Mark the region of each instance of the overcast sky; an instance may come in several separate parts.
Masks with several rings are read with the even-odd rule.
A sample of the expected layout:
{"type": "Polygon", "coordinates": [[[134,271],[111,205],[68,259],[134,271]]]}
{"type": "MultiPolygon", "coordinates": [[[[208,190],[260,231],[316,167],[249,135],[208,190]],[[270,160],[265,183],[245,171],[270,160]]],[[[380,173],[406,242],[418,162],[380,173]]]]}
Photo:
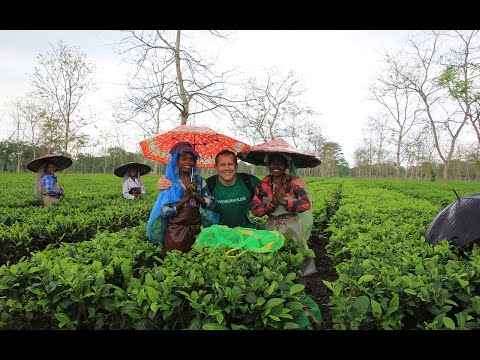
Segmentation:
{"type": "MultiPolygon", "coordinates": [[[[383,62],[381,53],[400,47],[408,36],[418,32],[410,30],[242,30],[233,32],[231,39],[211,47],[211,51],[219,51],[218,64],[225,68],[241,66],[244,72],[252,75],[267,68],[276,67],[282,71],[293,70],[306,90],[303,101],[319,113],[319,123],[327,139],[339,143],[348,162],[353,166],[353,152],[361,140],[361,130],[369,116],[378,113],[377,105],[368,99],[369,95],[368,88],[378,75],[383,62]]],[[[123,84],[126,80],[127,67],[115,53],[111,45],[122,37],[119,31],[93,30],[0,30],[0,140],[13,132],[7,113],[7,104],[14,99],[25,95],[31,89],[27,78],[38,64],[37,55],[52,50],[49,44],[56,45],[61,39],[66,45],[78,47],[87,54],[87,59],[95,63],[97,68],[97,80],[101,88],[92,99],[93,106],[103,113],[102,125],[105,129],[111,126],[112,117],[111,100],[120,96],[124,90],[123,84]]],[[[196,125],[213,126],[196,117],[196,125]]],[[[139,149],[138,139],[132,139],[132,149],[139,149]]]]}

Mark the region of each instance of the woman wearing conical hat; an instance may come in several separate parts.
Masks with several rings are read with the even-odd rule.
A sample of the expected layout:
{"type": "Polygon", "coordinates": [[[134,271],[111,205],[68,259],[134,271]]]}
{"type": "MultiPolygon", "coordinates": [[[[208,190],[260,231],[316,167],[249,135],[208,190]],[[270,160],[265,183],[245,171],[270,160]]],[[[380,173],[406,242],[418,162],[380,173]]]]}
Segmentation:
{"type": "Polygon", "coordinates": [[[199,155],[190,143],[181,142],[171,148],[168,163],[167,161],[165,176],[174,184],[169,189],[161,192],[156,200],[148,221],[146,231],[147,235],[152,242],[157,244],[162,243],[165,251],[178,250],[185,253],[190,251],[201,229],[202,222],[200,207],[210,210],[214,209],[215,203],[204,178],[198,174],[197,162],[199,155]]]}
{"type": "Polygon", "coordinates": [[[144,184],[136,167],[131,167],[125,174],[123,178],[122,189],[124,199],[130,199],[130,200],[142,197],[146,192],[144,184]]]}
{"type": "Polygon", "coordinates": [[[34,184],[34,192],[36,196],[38,204],[47,207],[60,202],[64,197],[64,190],[59,184],[55,172],[65,169],[72,165],[72,160],[66,156],[60,155],[46,154],[38,158],[34,159],[27,164],[27,168],[31,171],[36,172],[36,176],[34,184]]]}
{"type": "Polygon", "coordinates": [[[149,165],[133,162],[125,164],[118,167],[114,170],[114,174],[119,177],[123,177],[122,186],[122,196],[126,199],[132,200],[134,199],[141,198],[146,192],[144,184],[140,176],[147,174],[151,171],[151,167],[149,165]]]}
{"type": "MultiPolygon", "coordinates": [[[[265,176],[255,189],[255,194],[253,198],[253,203],[251,207],[252,214],[257,217],[268,216],[265,226],[265,230],[276,230],[283,234],[287,238],[291,238],[295,240],[299,248],[303,250],[309,250],[307,243],[310,233],[307,229],[313,225],[313,217],[307,221],[299,215],[311,210],[311,201],[305,189],[298,186],[294,181],[294,177],[285,171],[288,168],[292,169],[292,165],[289,154],[275,153],[268,153],[265,157],[265,162],[269,170],[269,175],[265,176]],[[307,223],[312,221],[312,225],[307,223]]],[[[317,272],[315,265],[314,258],[310,256],[306,256],[301,272],[301,276],[307,276],[317,272]]]]}

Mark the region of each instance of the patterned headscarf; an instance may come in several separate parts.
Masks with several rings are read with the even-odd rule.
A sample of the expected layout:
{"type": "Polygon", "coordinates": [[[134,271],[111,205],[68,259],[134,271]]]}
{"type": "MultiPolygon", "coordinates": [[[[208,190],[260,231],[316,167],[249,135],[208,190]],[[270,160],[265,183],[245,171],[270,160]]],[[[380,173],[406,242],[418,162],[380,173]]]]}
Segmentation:
{"type": "Polygon", "coordinates": [[[199,154],[189,142],[180,142],[176,144],[170,149],[170,156],[174,153],[172,152],[178,151],[180,155],[181,154],[184,155],[185,153],[189,153],[193,155],[195,159],[195,163],[198,160],[199,156],[199,154]]]}

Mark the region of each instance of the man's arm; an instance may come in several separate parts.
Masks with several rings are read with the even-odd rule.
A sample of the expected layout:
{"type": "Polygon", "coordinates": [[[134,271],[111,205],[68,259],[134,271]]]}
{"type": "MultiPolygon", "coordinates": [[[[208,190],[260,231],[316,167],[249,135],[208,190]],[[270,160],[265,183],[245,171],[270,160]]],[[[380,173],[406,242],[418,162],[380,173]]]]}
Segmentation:
{"type": "Polygon", "coordinates": [[[157,185],[158,189],[161,190],[165,190],[171,187],[172,185],[172,181],[168,180],[165,176],[163,176],[158,180],[157,185]]]}
{"type": "Polygon", "coordinates": [[[306,183],[305,179],[304,179],[301,177],[295,177],[294,180],[293,180],[296,185],[300,188],[305,189],[306,187],[306,183]]]}

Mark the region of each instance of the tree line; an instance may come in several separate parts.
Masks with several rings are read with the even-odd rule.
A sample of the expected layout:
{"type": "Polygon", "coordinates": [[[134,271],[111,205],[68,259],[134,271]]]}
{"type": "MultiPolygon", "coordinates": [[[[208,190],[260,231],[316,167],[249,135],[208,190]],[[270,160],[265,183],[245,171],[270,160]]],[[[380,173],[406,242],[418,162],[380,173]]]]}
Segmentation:
{"type": "MultiPolygon", "coordinates": [[[[299,176],[329,177],[393,178],[397,178],[397,167],[395,162],[375,164],[363,163],[356,167],[351,168],[342,156],[338,143],[327,143],[323,149],[322,164],[312,169],[298,169],[299,176]]],[[[127,151],[119,147],[108,147],[102,154],[78,153],[72,156],[73,164],[67,171],[74,173],[112,173],[116,167],[128,162],[146,163],[154,169],[156,163],[158,167],[156,174],[163,174],[166,166],[145,158],[141,151],[135,153],[127,151]]],[[[34,157],[34,153],[39,154],[47,153],[48,149],[40,147],[34,147],[25,143],[20,145],[12,141],[0,141],[0,172],[28,172],[26,165],[34,157]],[[16,152],[19,148],[23,149],[21,153],[16,152]]],[[[400,167],[401,178],[430,180],[434,181],[443,178],[443,164],[426,161],[409,167],[400,167]]],[[[471,157],[470,161],[456,159],[452,160],[448,175],[450,180],[473,180],[480,181],[480,160],[471,157]]],[[[266,167],[239,162],[239,171],[254,174],[261,177],[266,175],[266,167]]],[[[202,175],[209,176],[215,174],[215,169],[202,169],[202,175]]]]}
{"type": "MultiPolygon", "coordinates": [[[[44,153],[59,153],[72,157],[77,165],[71,171],[86,172],[107,172],[120,163],[134,160],[148,163],[141,153],[126,152],[121,128],[135,126],[143,138],[160,134],[166,123],[186,125],[194,116],[207,113],[222,121],[229,119],[229,128],[239,140],[254,144],[282,137],[297,148],[314,152],[323,162],[318,168],[301,170],[302,174],[316,176],[399,177],[429,179],[463,179],[478,180],[480,153],[480,82],[480,44],[479,31],[426,31],[407,40],[401,49],[395,52],[385,50],[383,66],[370,88],[371,100],[379,105],[379,112],[370,116],[362,133],[362,141],[355,151],[353,164],[348,164],[338,143],[332,142],[323,135],[320,123],[320,114],[302,100],[305,89],[293,70],[283,73],[274,67],[266,68],[262,75],[250,76],[233,69],[217,69],[215,60],[201,54],[202,44],[185,31],[131,30],[122,32],[122,40],[115,44],[115,52],[133,69],[125,88],[125,96],[112,104],[118,126],[110,132],[111,142],[85,135],[83,129],[96,121],[93,111],[85,106],[87,95],[96,91],[95,66],[79,48],[67,46],[61,42],[37,57],[38,62],[29,78],[32,91],[11,103],[9,115],[13,126],[10,136],[1,143],[0,171],[24,171],[27,162],[44,153]],[[469,133],[477,142],[465,142],[469,133]]],[[[229,38],[228,32],[198,32],[219,42],[229,38]]],[[[162,164],[153,163],[154,173],[160,173],[162,164]]]]}

